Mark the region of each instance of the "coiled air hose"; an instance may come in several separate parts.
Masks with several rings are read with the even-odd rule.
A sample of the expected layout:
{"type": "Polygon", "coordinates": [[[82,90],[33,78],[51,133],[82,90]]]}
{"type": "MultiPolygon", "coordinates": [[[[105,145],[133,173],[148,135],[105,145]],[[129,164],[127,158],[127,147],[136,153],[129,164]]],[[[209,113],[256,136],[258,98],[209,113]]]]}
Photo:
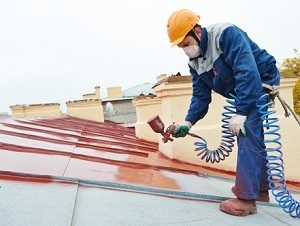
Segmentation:
{"type": "Polygon", "coordinates": [[[257,101],[257,105],[262,116],[264,131],[267,156],[268,163],[267,165],[268,169],[267,174],[268,172],[269,188],[271,189],[274,196],[279,205],[285,212],[290,214],[294,218],[300,218],[300,203],[293,198],[287,187],[284,174],[284,169],[282,156],[283,156],[281,149],[282,145],[280,141],[281,136],[279,133],[280,127],[276,124],[279,118],[269,117],[277,111],[273,110],[269,110],[268,106],[272,105],[274,103],[263,101],[269,98],[269,94],[265,94],[257,101]],[[267,104],[261,104],[265,102],[267,104]]]}
{"type": "MultiPolygon", "coordinates": [[[[274,196],[279,205],[285,212],[290,214],[294,218],[300,218],[300,203],[293,198],[287,187],[284,175],[283,159],[282,158],[283,155],[281,150],[282,146],[280,140],[281,136],[279,133],[280,127],[276,124],[279,118],[269,117],[277,111],[274,110],[269,110],[269,106],[273,105],[273,102],[268,102],[269,98],[269,94],[264,94],[259,99],[257,103],[263,124],[266,148],[268,164],[267,165],[268,169],[267,174],[268,172],[269,188],[271,189],[274,196]]],[[[229,129],[229,121],[233,114],[235,114],[235,101],[227,98],[227,102],[231,106],[224,106],[225,112],[221,114],[223,115],[222,123],[222,138],[220,146],[216,149],[210,151],[207,147],[207,143],[205,139],[197,135],[190,133],[189,135],[199,138],[202,141],[195,142],[195,151],[200,152],[196,155],[201,156],[202,161],[205,157],[206,162],[217,163],[229,156],[232,151],[234,140],[235,142],[234,136],[229,129]]]]}
{"type": "Polygon", "coordinates": [[[235,137],[229,129],[229,121],[231,118],[235,113],[235,102],[230,99],[226,99],[227,103],[231,104],[227,106],[224,106],[225,111],[222,114],[222,137],[221,142],[218,148],[213,150],[208,149],[206,140],[203,138],[194,134],[188,134],[190,135],[198,138],[203,141],[193,143],[193,144],[198,147],[194,150],[200,152],[196,155],[201,156],[201,160],[205,159],[206,162],[209,162],[213,163],[217,162],[218,164],[222,159],[222,161],[227,157],[229,156],[232,151],[233,146],[234,147],[235,137]]]}

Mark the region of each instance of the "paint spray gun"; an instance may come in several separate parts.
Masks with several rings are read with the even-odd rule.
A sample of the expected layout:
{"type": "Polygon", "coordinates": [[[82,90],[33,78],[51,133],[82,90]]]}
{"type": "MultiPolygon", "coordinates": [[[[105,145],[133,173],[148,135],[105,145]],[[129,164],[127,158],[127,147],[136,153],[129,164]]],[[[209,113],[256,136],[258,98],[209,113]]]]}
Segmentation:
{"type": "MultiPolygon", "coordinates": [[[[162,134],[163,138],[162,139],[163,143],[167,143],[169,141],[173,142],[173,138],[170,137],[173,133],[176,128],[176,126],[174,123],[167,127],[166,131],[164,131],[165,126],[164,124],[158,115],[155,115],[146,122],[150,125],[150,126],[154,132],[162,134]]],[[[188,135],[192,136],[193,137],[202,139],[201,137],[195,134],[189,132],[188,135]]]]}
{"type": "Polygon", "coordinates": [[[176,127],[176,125],[174,123],[167,127],[166,131],[164,131],[165,127],[164,123],[162,121],[158,115],[155,115],[146,122],[150,125],[150,126],[154,132],[159,133],[164,137],[162,139],[163,143],[167,143],[169,141],[173,142],[173,138],[170,137],[175,129],[176,127]]]}

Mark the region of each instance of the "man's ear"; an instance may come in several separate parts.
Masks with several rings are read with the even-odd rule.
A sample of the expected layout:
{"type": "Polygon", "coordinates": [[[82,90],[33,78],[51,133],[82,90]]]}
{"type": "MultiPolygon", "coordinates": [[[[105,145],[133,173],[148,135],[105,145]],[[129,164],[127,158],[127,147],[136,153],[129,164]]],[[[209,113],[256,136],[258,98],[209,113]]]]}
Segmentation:
{"type": "Polygon", "coordinates": [[[196,35],[200,38],[201,38],[201,28],[200,27],[196,27],[195,29],[194,27],[194,31],[196,35]]]}

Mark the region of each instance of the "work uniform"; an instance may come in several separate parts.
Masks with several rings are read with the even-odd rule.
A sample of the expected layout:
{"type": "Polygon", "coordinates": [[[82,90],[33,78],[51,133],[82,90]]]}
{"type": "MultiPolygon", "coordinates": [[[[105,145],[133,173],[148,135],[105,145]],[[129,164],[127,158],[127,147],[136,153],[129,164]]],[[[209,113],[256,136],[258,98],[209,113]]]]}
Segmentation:
{"type": "Polygon", "coordinates": [[[279,86],[280,76],[274,57],[269,54],[252,41],[244,31],[232,24],[226,23],[218,23],[205,28],[201,28],[201,42],[200,46],[202,51],[201,55],[197,58],[189,59],[190,72],[192,76],[193,90],[193,94],[188,112],[185,120],[194,124],[201,119],[207,114],[209,105],[211,101],[211,94],[212,90],[227,98],[232,98],[231,93],[234,97],[236,106],[236,114],[247,116],[246,127],[246,136],[237,136],[238,151],[235,192],[237,197],[248,200],[257,198],[260,190],[264,191],[268,190],[266,160],[266,156],[261,116],[256,105],[257,100],[265,93],[261,83],[279,86]]]}

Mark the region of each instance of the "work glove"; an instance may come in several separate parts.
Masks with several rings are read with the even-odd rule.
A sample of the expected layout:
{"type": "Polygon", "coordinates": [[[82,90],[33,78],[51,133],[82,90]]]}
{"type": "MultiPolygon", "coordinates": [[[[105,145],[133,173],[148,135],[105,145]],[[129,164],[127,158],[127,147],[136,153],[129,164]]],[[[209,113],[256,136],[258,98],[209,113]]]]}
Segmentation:
{"type": "Polygon", "coordinates": [[[190,122],[186,121],[184,123],[177,125],[172,134],[172,136],[177,138],[180,137],[185,137],[188,133],[190,129],[192,126],[192,124],[190,122]]]}
{"type": "Polygon", "coordinates": [[[246,136],[246,130],[245,125],[247,117],[242,115],[238,115],[236,114],[230,119],[229,124],[229,129],[233,134],[237,136],[242,132],[243,136],[246,136]]]}

